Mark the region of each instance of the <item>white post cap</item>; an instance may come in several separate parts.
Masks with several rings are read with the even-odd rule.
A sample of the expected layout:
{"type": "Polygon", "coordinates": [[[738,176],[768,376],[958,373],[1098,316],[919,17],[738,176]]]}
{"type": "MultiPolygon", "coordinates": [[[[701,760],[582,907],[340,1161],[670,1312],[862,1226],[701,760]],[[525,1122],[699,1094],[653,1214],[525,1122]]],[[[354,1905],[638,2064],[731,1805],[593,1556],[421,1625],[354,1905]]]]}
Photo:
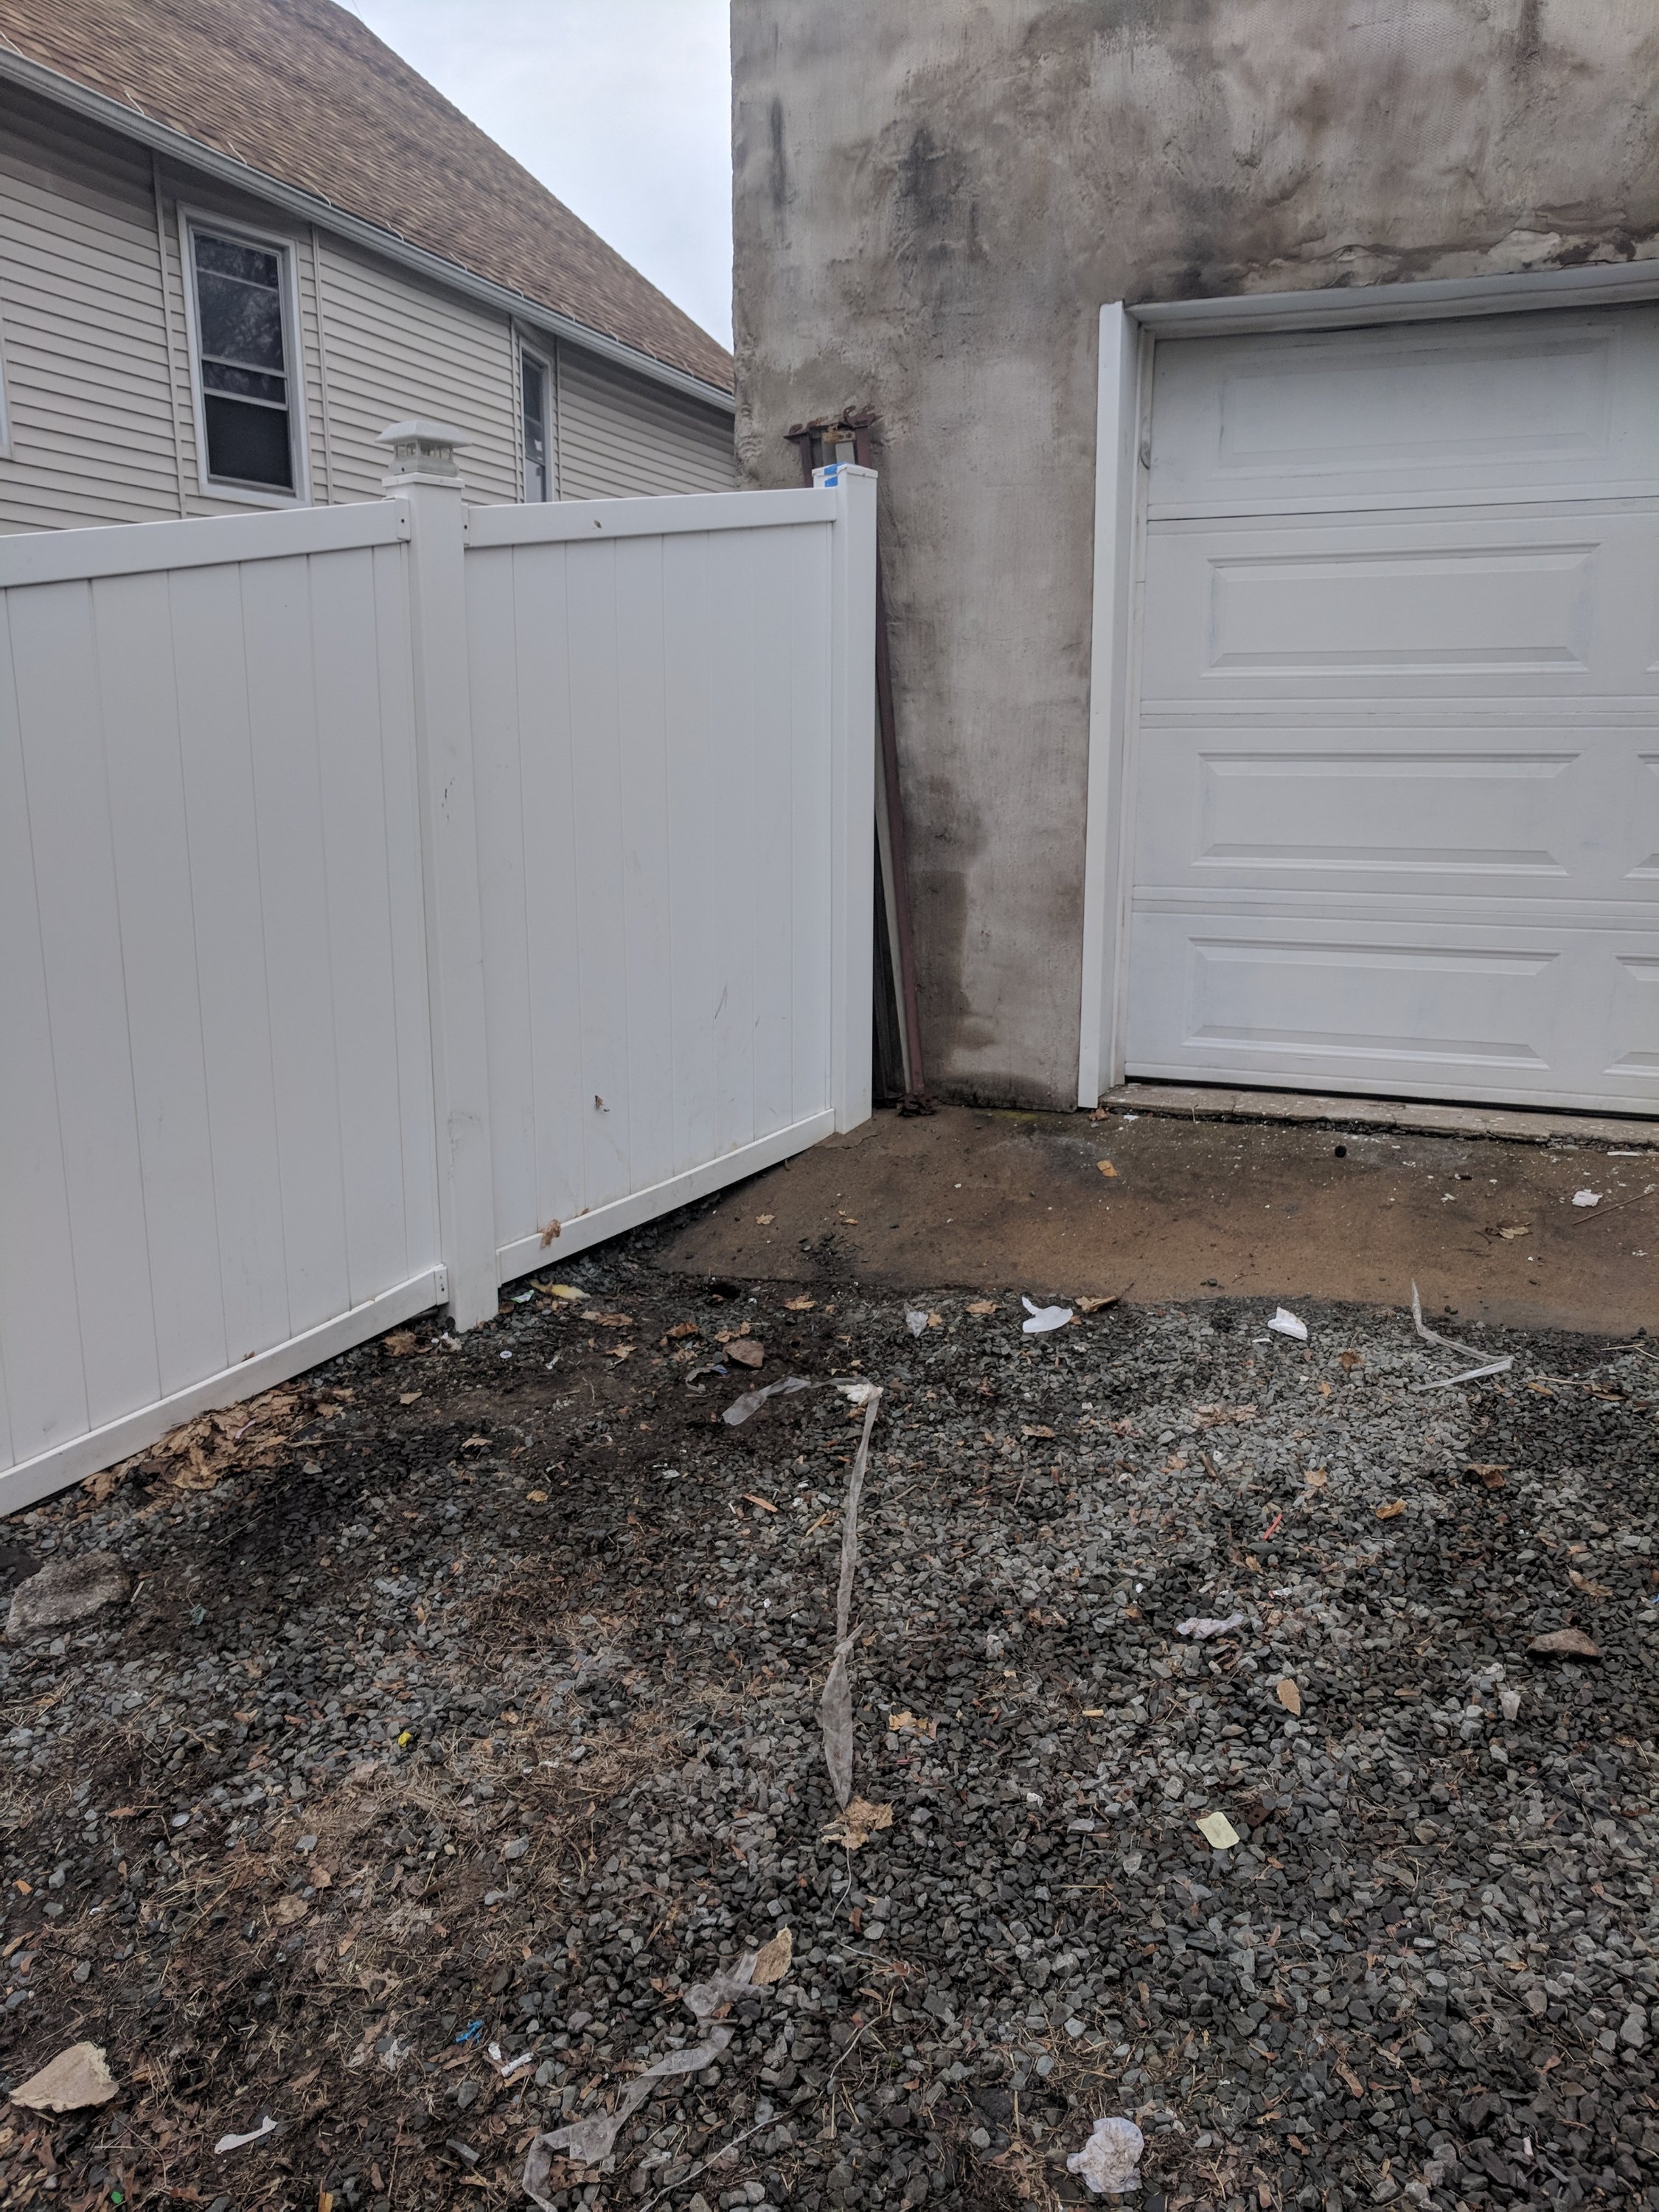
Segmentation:
{"type": "Polygon", "coordinates": [[[394,476],[456,478],[459,473],[455,459],[456,452],[471,442],[467,434],[446,424],[422,418],[410,418],[390,425],[379,434],[376,441],[391,448],[394,476]]]}

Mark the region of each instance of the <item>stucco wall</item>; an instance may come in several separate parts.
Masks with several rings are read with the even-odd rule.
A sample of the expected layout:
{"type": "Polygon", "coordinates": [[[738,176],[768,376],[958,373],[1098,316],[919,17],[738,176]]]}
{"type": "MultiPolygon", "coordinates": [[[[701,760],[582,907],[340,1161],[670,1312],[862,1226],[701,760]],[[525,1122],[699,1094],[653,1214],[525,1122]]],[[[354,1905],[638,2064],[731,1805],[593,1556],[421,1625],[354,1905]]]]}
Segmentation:
{"type": "Polygon", "coordinates": [[[749,483],[798,482],[791,423],[860,404],[881,416],[884,538],[930,1080],[940,1091],[996,1102],[1071,1103],[1076,1082],[1086,761],[1097,312],[1103,301],[1384,282],[1659,253],[1659,12],[1652,0],[733,0],[738,453],[749,483]]]}

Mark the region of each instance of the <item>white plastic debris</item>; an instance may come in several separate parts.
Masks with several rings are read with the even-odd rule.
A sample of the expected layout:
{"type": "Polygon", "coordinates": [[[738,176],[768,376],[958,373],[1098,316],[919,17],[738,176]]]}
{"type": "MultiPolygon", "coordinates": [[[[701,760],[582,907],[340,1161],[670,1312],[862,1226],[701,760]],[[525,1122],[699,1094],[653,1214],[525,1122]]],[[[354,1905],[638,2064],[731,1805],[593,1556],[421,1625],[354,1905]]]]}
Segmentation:
{"type": "Polygon", "coordinates": [[[765,1402],[776,1395],[793,1394],[812,1387],[806,1378],[792,1376],[747,1393],[725,1408],[722,1419],[726,1424],[734,1426],[743,1425],[765,1402]]]}
{"type": "Polygon", "coordinates": [[[1029,1297],[1023,1297],[1022,1302],[1029,1316],[1022,1325],[1024,1333],[1030,1334],[1045,1333],[1067,1325],[1073,1318],[1072,1310],[1056,1305],[1040,1309],[1029,1297]]]}
{"type": "Polygon", "coordinates": [[[848,1378],[836,1378],[832,1386],[855,1407],[866,1405],[872,1397],[878,1393],[880,1386],[870,1381],[848,1378]]]}
{"type": "Polygon", "coordinates": [[[1201,1640],[1229,1633],[1245,1624],[1247,1617],[1243,1612],[1236,1612],[1222,1619],[1194,1616],[1176,1625],[1176,1633],[1197,1640],[1201,1640]]]}
{"type": "Polygon", "coordinates": [[[1268,1329],[1302,1342],[1308,1341],[1309,1333],[1306,1324],[1287,1310],[1280,1306],[1266,1325],[1268,1329]]]}
{"type": "Polygon", "coordinates": [[[258,2141],[276,2129],[278,2123],[267,2113],[255,2129],[242,2134],[228,2134],[218,2139],[214,2147],[216,2154],[222,2155],[258,2141]]]}
{"type": "Polygon", "coordinates": [[[1575,1193],[1571,1202],[1575,1207],[1585,1208],[1593,1207],[1600,1202],[1601,1194],[1584,1188],[1575,1193]]]}
{"type": "Polygon", "coordinates": [[[1081,2150],[1067,2156],[1067,2170],[1080,2175],[1087,2189],[1094,2194],[1124,2194],[1139,2187],[1139,2164],[1144,2148],[1144,2134],[1132,2120],[1117,2116],[1097,2118],[1089,2140],[1081,2150]]]}
{"type": "Polygon", "coordinates": [[[1513,1364],[1513,1355],[1506,1355],[1494,1361],[1487,1361],[1480,1350],[1445,1337],[1431,1329],[1423,1320],[1419,1287],[1413,1279],[1411,1285],[1413,1317],[1417,1334],[1423,1340],[1485,1363],[1449,1377],[1413,1386],[1419,1390],[1443,1388],[1509,1371],[1513,1364]]]}
{"type": "Polygon", "coordinates": [[[928,1314],[925,1310],[911,1308],[907,1310],[905,1316],[907,1327],[913,1336],[920,1337],[927,1331],[928,1325],[928,1314]]]}
{"type": "MultiPolygon", "coordinates": [[[[672,2050],[625,2084],[618,2093],[613,2111],[537,2136],[530,2145],[522,2181],[526,2194],[544,2212],[554,2212],[550,2200],[542,2191],[550,2180],[554,2154],[562,2152],[574,2164],[593,2166],[610,2157],[621,2129],[662,2080],[700,2072],[714,2063],[731,2042],[735,2029],[724,2024],[711,2027],[704,2041],[690,2048],[672,2050]]],[[[757,1966],[771,1954],[769,1965],[776,1966],[781,1946],[776,1938],[761,1951],[745,1951],[731,1968],[682,1991],[682,2000],[700,2022],[760,1987],[755,1979],[757,1966]]],[[[788,1968],[786,1956],[773,1979],[788,1968]]]]}

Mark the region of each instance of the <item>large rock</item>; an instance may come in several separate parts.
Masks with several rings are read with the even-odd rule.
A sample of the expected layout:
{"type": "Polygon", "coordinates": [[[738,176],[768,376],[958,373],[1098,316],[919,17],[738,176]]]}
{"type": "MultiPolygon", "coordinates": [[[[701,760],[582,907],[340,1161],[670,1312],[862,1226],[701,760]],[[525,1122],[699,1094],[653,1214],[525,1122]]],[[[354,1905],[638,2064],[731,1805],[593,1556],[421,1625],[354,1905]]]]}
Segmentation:
{"type": "Polygon", "coordinates": [[[94,1553],[54,1560],[16,1588],[8,1618],[8,1636],[15,1641],[70,1625],[127,1595],[131,1579],[118,1560],[106,1555],[94,1553]]]}

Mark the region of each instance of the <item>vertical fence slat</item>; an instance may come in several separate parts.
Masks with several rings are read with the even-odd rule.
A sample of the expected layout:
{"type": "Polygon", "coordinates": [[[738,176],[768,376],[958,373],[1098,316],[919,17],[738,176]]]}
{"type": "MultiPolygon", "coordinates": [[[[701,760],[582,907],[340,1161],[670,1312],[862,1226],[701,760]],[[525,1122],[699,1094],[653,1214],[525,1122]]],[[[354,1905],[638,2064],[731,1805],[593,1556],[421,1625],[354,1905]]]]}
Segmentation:
{"type": "Polygon", "coordinates": [[[380,739],[381,696],[371,551],[362,549],[316,556],[307,564],[318,737],[319,791],[331,954],[330,972],[349,1304],[357,1304],[405,1270],[404,1170],[399,1142],[397,1035],[380,739]]]}
{"type": "Polygon", "coordinates": [[[6,1466],[30,1458],[56,1441],[85,1431],[88,1418],[71,1247],[70,1223],[23,750],[12,665],[9,610],[0,605],[0,1340],[5,1364],[7,1431],[0,1439],[6,1466]]]}
{"type": "Polygon", "coordinates": [[[583,1211],[615,1200],[628,1191],[626,1062],[628,976],[623,903],[623,847],[617,662],[624,644],[621,630],[614,544],[603,543],[571,548],[568,564],[570,697],[578,904],[575,944],[580,969],[581,1097],[577,1109],[582,1130],[583,1211]]]}
{"type": "Polygon", "coordinates": [[[626,1079],[627,1153],[631,1188],[649,1188],[666,1180],[674,1170],[673,1108],[665,691],[672,677],[665,656],[663,540],[654,538],[628,540],[615,548],[621,640],[618,708],[623,844],[620,899],[626,949],[626,1079]]]}
{"type": "Polygon", "coordinates": [[[189,865],[194,902],[195,966],[201,1015],[223,1319],[229,1365],[281,1344],[291,1333],[264,941],[264,923],[239,568],[228,565],[175,572],[168,580],[189,865]]]}
{"type": "Polygon", "coordinates": [[[296,559],[248,563],[242,571],[243,617],[264,914],[265,972],[275,1085],[290,1325],[296,1331],[310,1328],[349,1304],[335,1014],[334,933],[330,915],[317,723],[315,664],[307,562],[296,559]]]}
{"type": "Polygon", "coordinates": [[[171,610],[164,574],[104,579],[94,586],[96,642],[118,906],[118,928],[135,1092],[160,1384],[164,1395],[228,1364],[190,874],[171,610]]]}
{"type": "Polygon", "coordinates": [[[66,580],[33,592],[26,620],[13,626],[14,669],[21,721],[76,1293],[91,1425],[160,1394],[149,1265],[105,761],[91,586],[66,580]]]}
{"type": "Polygon", "coordinates": [[[698,534],[670,538],[665,544],[665,660],[672,674],[666,721],[666,833],[669,842],[671,1031],[675,1140],[674,1172],[684,1175],[714,1156],[716,1140],[714,1013],[718,998],[713,909],[714,877],[714,819],[723,796],[714,772],[710,538],[698,534]]]}

